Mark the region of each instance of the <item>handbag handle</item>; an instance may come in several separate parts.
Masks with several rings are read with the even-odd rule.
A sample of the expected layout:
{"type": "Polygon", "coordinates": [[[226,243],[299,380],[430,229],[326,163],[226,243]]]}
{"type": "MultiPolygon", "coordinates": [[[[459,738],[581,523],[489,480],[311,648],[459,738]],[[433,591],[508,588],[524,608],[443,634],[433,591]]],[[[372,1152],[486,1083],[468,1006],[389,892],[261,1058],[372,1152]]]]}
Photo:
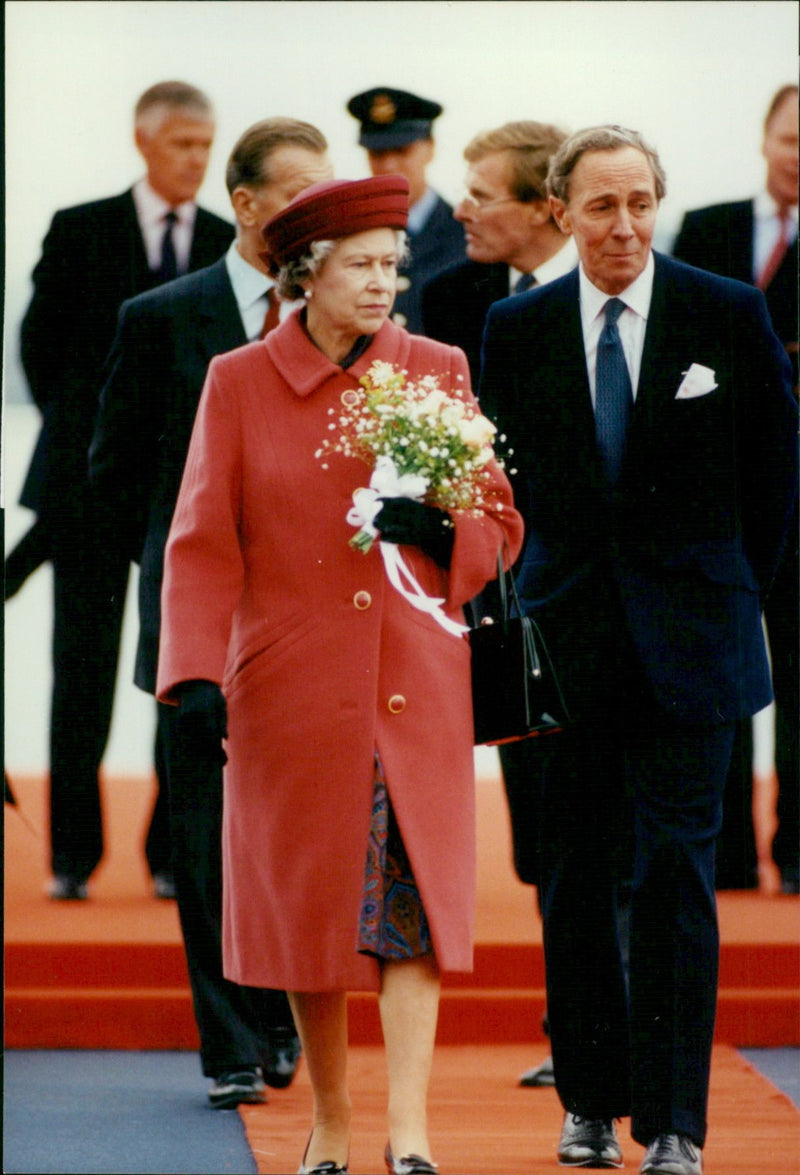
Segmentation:
{"type": "Polygon", "coordinates": [[[499,550],[497,558],[498,572],[497,577],[501,603],[501,621],[506,632],[510,618],[510,608],[508,582],[510,582],[511,588],[510,597],[516,609],[517,615],[521,617],[522,612],[513,573],[510,567],[507,571],[504,566],[503,557],[504,552],[508,552],[507,543],[499,550]]]}
{"type": "MultiPolygon", "coordinates": [[[[505,569],[503,559],[503,553],[509,551],[506,543],[498,552],[498,581],[501,604],[501,622],[504,634],[508,634],[511,617],[510,612],[508,582],[511,588],[510,597],[515,607],[517,616],[522,619],[522,612],[512,568],[505,569]]],[[[530,673],[537,678],[541,676],[541,664],[535,635],[539,627],[530,619],[528,624],[524,625],[524,631],[523,636],[528,652],[527,660],[530,673]]]]}

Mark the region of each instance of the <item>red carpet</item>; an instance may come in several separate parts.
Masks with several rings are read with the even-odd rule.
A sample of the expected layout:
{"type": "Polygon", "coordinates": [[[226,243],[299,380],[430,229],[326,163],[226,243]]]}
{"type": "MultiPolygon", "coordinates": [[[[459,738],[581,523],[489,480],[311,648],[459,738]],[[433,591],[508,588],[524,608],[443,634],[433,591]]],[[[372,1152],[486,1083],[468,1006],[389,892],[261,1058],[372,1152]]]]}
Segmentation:
{"type": "MultiPolygon", "coordinates": [[[[563,1170],[556,1165],[555,1151],[563,1116],[554,1090],[520,1089],[515,1082],[519,1073],[544,1056],[544,1046],[503,1045],[499,1046],[442,1046],[437,1049],[430,1098],[430,1131],[433,1153],[443,1175],[535,1175],[563,1170]]],[[[800,1170],[800,1111],[728,1045],[715,1047],[711,1083],[708,1143],[704,1153],[705,1175],[797,1175],[800,1170]]],[[[260,1175],[283,1175],[297,1170],[310,1126],[311,1094],[306,1072],[302,1067],[291,1089],[273,1094],[269,1106],[239,1108],[260,1175]]],[[[382,1051],[377,1048],[362,1047],[351,1050],[350,1081],[354,1110],[354,1129],[350,1160],[350,1175],[373,1175],[384,1170],[381,1158],[386,1139],[385,1122],[386,1087],[382,1051]]],[[[627,1120],[618,1128],[627,1171],[637,1172],[644,1149],[631,1140],[627,1120]]]]}
{"type": "MultiPolygon", "coordinates": [[[[152,801],[152,785],[142,780],[117,779],[105,786],[108,853],[92,884],[89,903],[51,903],[45,897],[47,846],[44,785],[41,780],[13,778],[20,810],[7,809],[5,834],[6,1046],[13,1047],[140,1048],[197,1048],[197,1040],[175,905],[152,898],[141,848],[152,801]]],[[[541,1018],[544,1002],[541,938],[533,890],[516,881],[511,865],[507,811],[499,779],[483,778],[478,783],[479,849],[479,894],[475,974],[447,978],[441,1012],[439,1039],[444,1044],[523,1043],[542,1041],[541,1018]]],[[[800,899],[725,892],[719,895],[723,953],[717,1040],[741,1046],[800,1045],[800,899]]],[[[355,995],[351,1001],[351,1038],[354,1044],[374,1044],[380,1041],[375,997],[355,995]]]]}

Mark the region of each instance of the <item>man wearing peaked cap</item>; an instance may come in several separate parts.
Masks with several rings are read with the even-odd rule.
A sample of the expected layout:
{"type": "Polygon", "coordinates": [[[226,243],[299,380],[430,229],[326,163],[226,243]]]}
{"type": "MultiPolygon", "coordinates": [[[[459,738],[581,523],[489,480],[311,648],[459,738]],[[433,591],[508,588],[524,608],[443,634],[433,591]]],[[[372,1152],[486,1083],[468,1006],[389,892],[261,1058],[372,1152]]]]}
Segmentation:
{"type": "Polygon", "coordinates": [[[452,207],[427,184],[426,169],[434,155],[433,122],[444,110],[440,104],[405,91],[387,87],[376,87],[353,97],[347,104],[348,112],[360,122],[359,144],[366,149],[372,175],[402,174],[408,180],[410,209],[407,230],[409,237],[410,257],[399,277],[393,319],[413,333],[423,333],[420,300],[423,285],[442,270],[466,259],[463,234],[454,220],[452,207]]]}

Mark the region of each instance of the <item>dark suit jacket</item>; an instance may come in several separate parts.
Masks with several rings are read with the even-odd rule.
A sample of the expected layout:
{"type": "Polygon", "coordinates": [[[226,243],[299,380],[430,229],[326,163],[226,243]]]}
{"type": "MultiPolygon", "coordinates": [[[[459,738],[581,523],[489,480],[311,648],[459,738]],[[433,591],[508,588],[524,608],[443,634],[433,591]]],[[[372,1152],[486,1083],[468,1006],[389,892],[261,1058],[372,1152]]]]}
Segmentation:
{"type": "Polygon", "coordinates": [[[473,387],[477,390],[480,371],[481,345],[488,310],[494,302],[509,296],[509,266],[504,263],[483,264],[469,260],[442,272],[426,284],[422,292],[422,331],[426,336],[461,348],[468,357],[473,387]]]}
{"type": "MultiPolygon", "coordinates": [[[[750,284],[754,283],[753,258],[754,207],[751,200],[716,205],[686,213],[672,250],[675,257],[697,267],[750,284]]],[[[778,336],[787,348],[798,342],[798,243],[795,239],[765,294],[773,325],[778,336]]]]}
{"type": "Polygon", "coordinates": [[[402,315],[402,319],[396,318],[397,323],[403,326],[411,333],[424,334],[421,310],[421,299],[423,287],[434,275],[464,259],[465,255],[465,236],[461,224],[454,219],[452,206],[438,196],[437,201],[421,232],[414,235],[409,234],[410,260],[401,269],[398,286],[398,291],[393,310],[393,316],[402,315]]]}
{"type": "MultiPolygon", "coordinates": [[[[81,520],[81,491],[88,485],[87,456],[102,379],[103,364],[114,337],[118,309],[124,300],[153,286],[131,190],[123,194],[57,212],[44,241],[42,255],[33,272],[34,293],[21,327],[21,357],[33,398],[43,414],[42,427],[21,496],[22,504],[42,514],[59,518],[72,510],[77,521],[81,520]]],[[[190,270],[209,265],[223,254],[235,234],[231,224],[198,207],[189,262],[190,270]]]]}
{"type": "Polygon", "coordinates": [[[138,519],[140,576],[139,593],[140,631],[135,670],[136,685],[149,692],[155,691],[164,549],[185,463],[196,411],[210,359],[248,342],[223,258],[213,265],[125,302],[120,310],[118,330],[108,362],[97,425],[89,454],[92,483],[126,515],[138,519]]]}
{"type": "Polygon", "coordinates": [[[759,601],[774,577],[797,488],[796,412],[786,354],[770,325],[762,293],[656,255],[654,284],[638,388],[621,475],[613,496],[604,492],[580,321],[578,272],[495,305],[488,314],[480,402],[515,447],[515,502],[525,518],[527,538],[517,583],[525,610],[537,615],[561,675],[568,705],[576,716],[592,713],[599,697],[612,695],[618,683],[608,680],[604,659],[622,639],[629,640],[645,687],[656,710],[685,722],[732,721],[762,708],[771,696],[759,601]],[[697,398],[676,399],[682,375],[693,362],[713,369],[718,388],[697,398]]]}

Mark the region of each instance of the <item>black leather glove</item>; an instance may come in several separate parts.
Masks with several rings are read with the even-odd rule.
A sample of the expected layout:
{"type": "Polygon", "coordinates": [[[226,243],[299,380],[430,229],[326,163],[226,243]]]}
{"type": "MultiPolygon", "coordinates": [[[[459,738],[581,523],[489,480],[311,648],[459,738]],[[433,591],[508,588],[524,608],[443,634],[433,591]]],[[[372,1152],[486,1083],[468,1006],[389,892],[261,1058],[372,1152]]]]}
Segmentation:
{"type": "Polygon", "coordinates": [[[219,686],[215,682],[199,679],[181,683],[176,689],[179,702],[178,723],[178,732],[191,746],[199,756],[208,756],[213,762],[227,763],[227,756],[222,746],[222,739],[227,738],[227,711],[225,699],[219,686]]]}
{"type": "Polygon", "coordinates": [[[399,545],[417,545],[442,568],[449,569],[454,543],[455,531],[448,514],[441,509],[407,498],[392,497],[381,499],[382,507],[374,520],[382,540],[399,545]]]}

